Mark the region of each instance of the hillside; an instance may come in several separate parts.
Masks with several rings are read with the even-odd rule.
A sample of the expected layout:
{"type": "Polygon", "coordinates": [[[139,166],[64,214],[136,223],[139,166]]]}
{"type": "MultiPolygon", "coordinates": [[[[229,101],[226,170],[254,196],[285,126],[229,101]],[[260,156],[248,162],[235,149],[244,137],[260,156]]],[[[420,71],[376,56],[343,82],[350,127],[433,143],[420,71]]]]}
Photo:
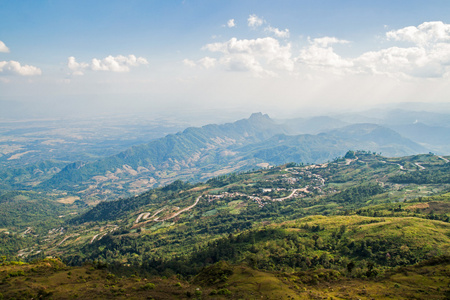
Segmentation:
{"type": "MultiPolygon", "coordinates": [[[[202,183],[192,184],[177,181],[162,188],[153,189],[138,196],[101,203],[82,214],[70,219],[70,209],[76,209],[80,202],[65,204],[59,200],[58,215],[47,217],[48,225],[53,218],[60,227],[49,228],[47,235],[33,227],[42,225],[27,223],[4,223],[5,231],[29,238],[23,242],[39,241],[26,252],[26,257],[33,257],[37,253],[71,257],[73,264],[88,258],[95,260],[100,258],[112,261],[125,257],[134,261],[133,254],[137,254],[140,262],[144,257],[171,257],[177,253],[189,254],[193,245],[201,246],[207,241],[232,232],[255,229],[264,224],[287,221],[315,215],[335,216],[344,215],[358,215],[368,217],[408,217],[437,220],[448,222],[449,216],[448,191],[450,187],[448,176],[448,160],[444,157],[426,155],[398,158],[387,158],[365,152],[348,152],[346,158],[338,159],[327,164],[307,166],[293,164],[250,172],[219,176],[202,183]],[[38,236],[34,238],[24,232],[27,227],[38,236]],[[120,240],[119,247],[111,245],[120,240]]],[[[32,195],[8,196],[11,200],[2,205],[24,201],[32,195]]]]}
{"type": "Polygon", "coordinates": [[[331,298],[336,299],[380,299],[391,298],[407,300],[417,298],[448,299],[450,290],[448,288],[449,281],[448,270],[450,262],[448,256],[437,260],[429,260],[413,267],[403,267],[392,270],[375,279],[362,279],[347,277],[336,271],[323,269],[287,274],[255,270],[245,265],[232,265],[221,262],[205,269],[190,281],[175,277],[137,276],[129,277],[117,276],[105,270],[102,265],[90,264],[80,267],[69,267],[57,259],[47,259],[30,264],[19,264],[8,262],[0,264],[0,296],[6,299],[19,298],[44,298],[63,299],[67,298],[88,299],[104,299],[105,297],[117,299],[190,299],[194,298],[221,299],[321,299],[331,298]]]}
{"type": "MultiPolygon", "coordinates": [[[[327,164],[305,165],[293,163],[272,168],[215,177],[205,182],[194,184],[178,181],[164,187],[153,189],[138,196],[101,203],[77,216],[47,216],[47,222],[52,228],[25,218],[20,224],[5,223],[1,233],[1,253],[7,260],[18,259],[29,261],[50,255],[61,257],[66,264],[73,265],[94,262],[93,268],[62,266],[52,270],[56,280],[83,298],[87,290],[78,285],[83,279],[90,288],[107,285],[105,292],[119,298],[128,295],[151,295],[156,298],[169,299],[174,295],[170,287],[176,285],[176,295],[182,298],[200,288],[203,294],[217,297],[247,298],[248,292],[273,299],[289,297],[297,299],[331,296],[336,297],[382,298],[393,294],[406,300],[427,293],[444,300],[448,282],[448,256],[450,252],[450,181],[448,177],[448,158],[430,154],[396,158],[389,158],[366,152],[351,152],[327,164]],[[97,266],[103,266],[115,274],[146,278],[156,286],[146,291],[134,277],[120,278],[96,271],[97,266]],[[437,281],[430,281],[422,274],[432,274],[437,281]],[[417,285],[425,282],[428,289],[417,289],[417,285]],[[254,282],[268,285],[266,290],[254,282]],[[74,278],[67,272],[77,273],[74,278]]],[[[4,194],[3,203],[25,201],[33,195],[27,194],[4,194]]],[[[41,282],[40,275],[23,267],[24,276],[41,282]]],[[[11,276],[3,281],[10,285],[24,277],[11,276]]],[[[57,295],[65,290],[47,285],[41,284],[57,295]]],[[[20,294],[31,286],[25,283],[13,290],[20,294]]],[[[56,206],[59,213],[68,212],[69,206],[56,206]]],[[[7,266],[3,274],[20,271],[7,266]]],[[[40,293],[36,285],[29,293],[40,293]]],[[[1,294],[11,290],[0,287],[1,294]]]]}

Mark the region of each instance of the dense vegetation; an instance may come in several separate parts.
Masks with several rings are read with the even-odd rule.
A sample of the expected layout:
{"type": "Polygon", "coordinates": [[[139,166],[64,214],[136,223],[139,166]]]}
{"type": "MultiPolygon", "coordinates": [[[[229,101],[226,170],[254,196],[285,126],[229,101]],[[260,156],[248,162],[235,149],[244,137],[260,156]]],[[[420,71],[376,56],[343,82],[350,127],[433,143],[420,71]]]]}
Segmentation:
{"type": "Polygon", "coordinates": [[[89,264],[79,267],[69,267],[57,259],[46,259],[28,264],[7,261],[0,264],[0,297],[6,299],[20,298],[33,299],[65,299],[69,298],[86,299],[103,299],[107,298],[128,299],[277,299],[324,299],[332,297],[334,299],[378,299],[392,298],[399,299],[447,299],[450,295],[448,269],[450,265],[450,257],[441,257],[424,261],[414,266],[394,268],[375,278],[360,279],[349,277],[335,270],[329,269],[319,269],[290,273],[259,271],[244,265],[232,265],[222,261],[203,269],[191,282],[175,276],[167,277],[146,277],[136,274],[126,277],[109,273],[102,264],[89,264]]]}
{"type": "Polygon", "coordinates": [[[399,174],[391,177],[391,181],[395,183],[404,183],[427,184],[446,184],[450,183],[450,165],[447,164],[445,167],[435,168],[430,168],[423,170],[418,170],[414,172],[406,173],[399,174]]]}
{"type": "MultiPolygon", "coordinates": [[[[406,175],[419,180],[430,170],[436,180],[445,180],[449,164],[441,158],[430,154],[396,159],[383,157],[371,152],[356,151],[326,164],[316,165],[289,164],[271,168],[218,176],[202,183],[190,183],[176,181],[164,187],[153,189],[134,197],[101,203],[74,217],[68,216],[68,212],[82,208],[82,201],[65,204],[26,192],[8,192],[1,196],[0,205],[20,208],[24,200],[36,204],[34,211],[36,218],[42,218],[46,212],[48,224],[41,224],[23,209],[23,218],[16,224],[6,223],[2,225],[0,252],[9,260],[20,255],[20,259],[27,261],[48,255],[57,256],[69,265],[78,266],[88,263],[105,267],[115,274],[146,277],[161,276],[184,282],[181,286],[201,285],[211,295],[219,297],[236,297],[243,287],[229,288],[230,278],[243,277],[242,270],[257,277],[263,272],[267,276],[274,276],[293,292],[292,298],[303,296],[300,286],[311,287],[326,282],[345,280],[352,282],[372,280],[383,281],[397,273],[396,268],[414,265],[432,259],[440,262],[434,268],[438,275],[450,254],[450,185],[446,183],[399,182],[396,177],[406,175]]],[[[433,294],[443,297],[445,290],[433,294]]],[[[130,287],[131,283],[125,280],[122,285],[130,287]]]]}

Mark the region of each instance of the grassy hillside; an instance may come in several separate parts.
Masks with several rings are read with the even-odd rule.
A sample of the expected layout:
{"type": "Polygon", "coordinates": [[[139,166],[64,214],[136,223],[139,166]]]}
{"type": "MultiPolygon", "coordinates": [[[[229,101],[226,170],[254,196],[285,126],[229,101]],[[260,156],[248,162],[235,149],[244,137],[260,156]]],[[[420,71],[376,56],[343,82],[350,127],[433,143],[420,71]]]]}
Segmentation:
{"type": "Polygon", "coordinates": [[[107,298],[122,299],[272,299],[406,299],[446,299],[450,296],[449,277],[450,258],[446,257],[427,261],[415,266],[396,268],[375,279],[369,278],[350,278],[334,270],[322,269],[287,274],[280,272],[266,272],[255,270],[245,265],[232,265],[222,262],[204,269],[193,279],[188,281],[175,277],[144,277],[137,275],[129,277],[118,276],[108,272],[99,265],[87,265],[80,267],[68,267],[57,259],[47,259],[30,264],[4,263],[0,265],[0,299],[24,298],[53,299],[103,299],[107,298]]]}

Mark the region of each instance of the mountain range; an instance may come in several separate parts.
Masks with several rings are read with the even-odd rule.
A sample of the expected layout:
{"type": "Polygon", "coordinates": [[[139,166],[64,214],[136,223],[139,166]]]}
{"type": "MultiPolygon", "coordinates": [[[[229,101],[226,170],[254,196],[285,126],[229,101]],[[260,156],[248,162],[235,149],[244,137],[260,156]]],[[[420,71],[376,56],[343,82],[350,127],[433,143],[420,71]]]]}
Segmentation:
{"type": "MultiPolygon", "coordinates": [[[[0,171],[1,184],[3,188],[54,190],[71,192],[85,200],[94,201],[105,200],[142,193],[152,187],[163,186],[177,179],[194,182],[233,172],[243,171],[291,162],[302,163],[323,163],[345,154],[349,149],[370,151],[389,156],[402,156],[421,153],[427,153],[431,151],[427,144],[414,141],[406,136],[422,140],[439,139],[426,133],[437,128],[423,125],[423,131],[415,131],[409,128],[416,125],[392,125],[390,127],[372,123],[358,123],[354,124],[331,117],[316,117],[308,119],[273,120],[267,114],[255,113],[248,118],[225,124],[212,124],[199,127],[190,127],[175,134],[170,134],[143,144],[135,145],[122,152],[92,161],[81,161],[65,164],[59,161],[49,161],[28,165],[22,168],[0,171]],[[401,130],[402,135],[393,129],[401,130]]],[[[437,130],[438,134],[445,134],[445,126],[437,130]]]]}
{"type": "MultiPolygon", "coordinates": [[[[344,154],[350,149],[367,150],[389,156],[400,156],[428,152],[428,149],[390,129],[376,124],[353,124],[317,134],[291,134],[296,123],[292,121],[287,124],[279,124],[263,113],[255,113],[248,118],[231,123],[188,128],[181,132],[168,135],[145,144],[134,146],[123,152],[92,162],[75,162],[64,167],[50,178],[40,183],[38,187],[44,188],[82,192],[84,196],[99,199],[107,199],[111,196],[137,194],[152,187],[165,185],[177,179],[195,182],[223,174],[290,162],[307,163],[322,163],[344,154]]],[[[333,126],[342,123],[330,122],[333,126]]]]}

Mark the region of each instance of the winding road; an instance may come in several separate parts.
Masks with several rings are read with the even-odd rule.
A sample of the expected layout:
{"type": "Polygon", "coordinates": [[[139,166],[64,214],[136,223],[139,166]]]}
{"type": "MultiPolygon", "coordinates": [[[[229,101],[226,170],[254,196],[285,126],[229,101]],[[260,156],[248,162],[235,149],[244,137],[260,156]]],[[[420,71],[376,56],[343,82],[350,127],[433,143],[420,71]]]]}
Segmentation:
{"type": "Polygon", "coordinates": [[[155,221],[159,221],[159,222],[168,220],[173,218],[177,216],[182,213],[191,209],[197,205],[199,201],[202,196],[200,195],[201,196],[197,197],[193,205],[190,206],[183,209],[168,217],[164,218],[160,220],[159,217],[153,220],[155,221]]]}
{"type": "Polygon", "coordinates": [[[306,188],[302,189],[294,189],[291,193],[291,194],[285,197],[274,199],[271,201],[283,201],[287,199],[292,198],[297,191],[301,190],[305,190],[306,188]]]}
{"type": "Polygon", "coordinates": [[[445,158],[442,156],[436,156],[439,158],[443,160],[447,163],[449,163],[449,160],[445,158]]]}

